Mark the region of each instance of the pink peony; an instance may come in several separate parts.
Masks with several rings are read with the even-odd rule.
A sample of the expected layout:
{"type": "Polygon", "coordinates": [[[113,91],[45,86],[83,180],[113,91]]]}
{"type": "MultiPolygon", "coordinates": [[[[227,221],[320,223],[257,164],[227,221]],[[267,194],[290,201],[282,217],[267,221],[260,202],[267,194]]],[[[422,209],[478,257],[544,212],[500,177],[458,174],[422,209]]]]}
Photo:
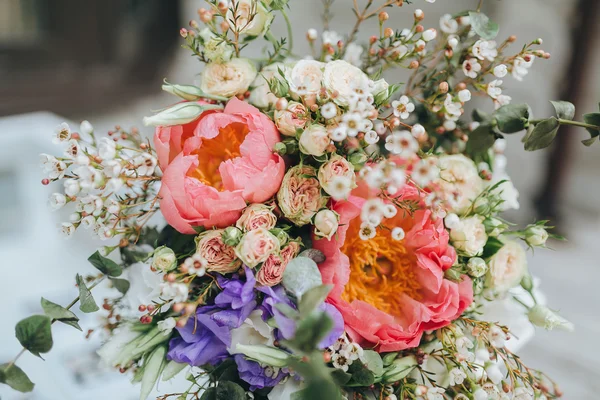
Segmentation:
{"type": "Polygon", "coordinates": [[[275,144],[280,141],[280,135],[272,121],[257,109],[233,97],[223,111],[206,111],[195,121],[185,125],[157,128],[154,140],[160,166],[163,172],[162,186],[160,191],[162,212],[168,223],[182,233],[193,234],[195,226],[222,227],[230,225],[238,219],[247,202],[260,203],[269,199],[278,191],[286,169],[283,159],[273,151],[275,144]]]}
{"type": "MultiPolygon", "coordinates": [[[[448,244],[449,236],[443,225],[442,220],[432,221],[430,210],[418,210],[412,216],[399,211],[394,219],[384,221],[387,227],[378,229],[375,237],[368,240],[361,240],[358,235],[361,208],[366,199],[351,195],[349,200],[334,203],[332,209],[340,215],[340,225],[337,235],[330,240],[324,239],[314,241],[314,247],[325,254],[327,260],[319,265],[325,283],[335,285],[327,300],[343,314],[347,332],[361,345],[374,347],[381,352],[397,351],[418,346],[423,332],[445,326],[460,316],[473,300],[472,283],[466,276],[458,283],[444,278],[444,271],[452,266],[456,258],[455,250],[448,244]],[[396,226],[402,227],[406,233],[404,240],[392,240],[390,230],[396,226]]],[[[418,199],[418,193],[408,185],[399,195],[406,199],[411,198],[418,199]]]]}
{"type": "Polygon", "coordinates": [[[282,280],[285,269],[290,260],[294,258],[299,250],[299,246],[297,242],[291,242],[283,249],[282,249],[279,255],[275,254],[271,254],[263,264],[256,276],[257,282],[264,286],[273,286],[279,284],[282,280]]]}

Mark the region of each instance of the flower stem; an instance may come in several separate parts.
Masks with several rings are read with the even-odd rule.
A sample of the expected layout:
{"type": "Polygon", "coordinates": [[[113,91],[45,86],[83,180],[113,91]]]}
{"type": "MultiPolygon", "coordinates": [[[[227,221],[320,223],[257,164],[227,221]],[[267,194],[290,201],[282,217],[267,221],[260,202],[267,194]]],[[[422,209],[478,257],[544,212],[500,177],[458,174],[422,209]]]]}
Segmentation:
{"type": "Polygon", "coordinates": [[[293,44],[293,38],[292,25],[290,20],[286,12],[285,12],[282,8],[281,13],[283,16],[286,23],[287,28],[288,40],[288,47],[287,54],[288,56],[292,54],[293,44]]]}
{"type": "Polygon", "coordinates": [[[558,121],[560,124],[571,125],[585,128],[589,128],[597,130],[600,130],[600,126],[593,125],[581,122],[563,119],[559,118],[558,121]]]}

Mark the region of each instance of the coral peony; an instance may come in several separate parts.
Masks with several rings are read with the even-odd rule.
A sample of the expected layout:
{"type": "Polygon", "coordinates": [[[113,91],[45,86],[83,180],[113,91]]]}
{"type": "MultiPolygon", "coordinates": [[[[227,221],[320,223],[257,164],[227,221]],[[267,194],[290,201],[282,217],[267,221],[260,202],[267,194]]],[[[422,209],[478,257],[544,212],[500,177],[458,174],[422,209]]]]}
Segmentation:
{"type": "MultiPolygon", "coordinates": [[[[358,232],[361,224],[360,213],[365,199],[352,195],[348,201],[341,201],[333,204],[333,210],[340,215],[340,225],[337,235],[330,240],[323,239],[314,241],[314,246],[325,254],[326,260],[319,265],[325,283],[335,285],[327,301],[336,306],[343,316],[347,331],[355,341],[364,346],[371,346],[382,352],[396,351],[417,346],[424,331],[437,329],[447,325],[459,316],[472,303],[472,282],[465,276],[460,284],[444,278],[444,271],[452,266],[456,258],[455,250],[448,244],[449,236],[443,225],[442,220],[432,221],[430,210],[420,210],[411,215],[399,211],[395,218],[384,221],[387,227],[377,229],[376,235],[368,240],[360,240],[358,232]],[[391,227],[401,226],[406,233],[404,240],[391,239],[391,227]]],[[[413,188],[407,186],[401,195],[405,198],[417,195],[413,188]]]]}
{"type": "Polygon", "coordinates": [[[160,166],[163,172],[162,186],[160,192],[162,212],[168,223],[182,233],[193,234],[195,226],[214,227],[224,227],[234,223],[240,216],[247,202],[258,203],[264,202],[276,193],[282,181],[285,171],[284,160],[272,150],[281,137],[273,122],[256,108],[233,97],[222,112],[206,111],[194,122],[183,125],[157,128],[154,140],[160,166]]]}

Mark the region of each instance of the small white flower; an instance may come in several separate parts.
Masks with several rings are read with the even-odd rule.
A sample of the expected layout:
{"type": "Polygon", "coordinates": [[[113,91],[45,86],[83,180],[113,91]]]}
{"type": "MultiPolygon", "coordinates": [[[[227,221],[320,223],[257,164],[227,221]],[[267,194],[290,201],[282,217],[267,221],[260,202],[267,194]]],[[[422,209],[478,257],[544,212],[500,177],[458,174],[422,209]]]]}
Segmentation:
{"type": "Polygon", "coordinates": [[[376,234],[376,227],[367,222],[363,222],[360,227],[359,233],[359,237],[363,240],[368,240],[373,238],[376,234]]]}
{"type": "Polygon", "coordinates": [[[436,387],[432,388],[428,388],[427,394],[426,395],[426,399],[429,400],[444,400],[444,398],[443,394],[445,393],[445,389],[439,387],[436,387]]]}
{"type": "Polygon", "coordinates": [[[454,50],[458,46],[459,42],[459,39],[457,35],[450,35],[447,42],[449,47],[454,50]]]}
{"type": "Polygon", "coordinates": [[[458,97],[461,102],[467,102],[471,100],[471,93],[468,89],[464,89],[458,92],[458,97]]]}
{"type": "Polygon", "coordinates": [[[392,106],[394,115],[401,118],[401,119],[405,119],[409,118],[411,112],[413,112],[416,106],[411,102],[407,96],[402,95],[399,100],[392,101],[392,106]]]}
{"type": "Polygon", "coordinates": [[[328,119],[332,119],[336,117],[337,115],[338,110],[336,105],[332,102],[329,102],[321,106],[321,114],[323,118],[328,119]]]}
{"type": "Polygon", "coordinates": [[[455,343],[458,353],[464,355],[465,355],[470,352],[470,351],[474,346],[473,342],[467,337],[465,336],[461,336],[457,338],[456,339],[455,343]]]}
{"type": "Polygon", "coordinates": [[[420,124],[416,123],[418,124],[414,124],[411,129],[411,134],[418,140],[423,137],[426,132],[424,127],[420,124]]]}
{"type": "Polygon", "coordinates": [[[474,392],[474,400],[487,400],[489,399],[488,394],[486,391],[480,388],[474,392]]]}
{"type": "Polygon", "coordinates": [[[344,354],[340,353],[337,353],[332,356],[332,361],[334,368],[340,369],[344,371],[347,371],[349,366],[351,362],[344,354]]]}
{"type": "Polygon", "coordinates": [[[365,221],[374,226],[376,226],[380,224],[384,216],[384,208],[385,206],[382,200],[378,198],[374,198],[366,201],[363,205],[361,212],[361,220],[365,221]]]}
{"type": "Polygon", "coordinates": [[[522,81],[524,77],[528,74],[530,68],[535,58],[532,54],[527,56],[530,57],[530,61],[526,61],[523,57],[516,57],[513,62],[512,69],[512,75],[517,81],[522,81]]]}
{"type": "Polygon", "coordinates": [[[461,368],[456,367],[449,371],[449,380],[450,386],[461,385],[467,377],[466,373],[464,372],[462,368],[461,368]]]}
{"type": "Polygon", "coordinates": [[[116,160],[106,160],[108,161],[103,162],[104,169],[103,171],[106,176],[110,178],[114,178],[120,176],[120,175],[122,171],[122,166],[120,162],[116,160]]]}
{"type": "Polygon", "coordinates": [[[485,369],[488,377],[494,384],[498,385],[502,381],[503,375],[498,366],[494,364],[489,364],[485,369]]]}
{"type": "Polygon", "coordinates": [[[508,70],[507,66],[503,64],[500,64],[493,68],[493,74],[498,78],[502,78],[506,76],[508,72],[508,70]]]}
{"type": "Polygon", "coordinates": [[[96,220],[94,216],[90,215],[88,215],[82,219],[80,223],[83,228],[85,229],[89,229],[96,226],[96,220]]]}
{"type": "Polygon", "coordinates": [[[66,195],[71,197],[75,196],[79,193],[81,189],[79,183],[76,179],[68,179],[63,182],[64,187],[64,190],[66,195]]]}
{"type": "MultiPolygon", "coordinates": [[[[533,400],[534,393],[533,392],[530,388],[523,387],[519,387],[514,390],[513,396],[513,400],[533,400]]],[[[540,400],[540,398],[537,399],[540,400]]]]}
{"type": "Polygon", "coordinates": [[[437,33],[436,29],[431,28],[427,30],[426,30],[422,33],[422,37],[424,41],[428,42],[436,38],[437,34],[437,33]]]}
{"type": "Polygon", "coordinates": [[[469,274],[474,277],[481,277],[485,275],[488,269],[484,259],[478,257],[474,257],[469,259],[467,263],[467,267],[469,270],[469,274]]]}
{"type": "Polygon", "coordinates": [[[480,39],[473,45],[472,50],[473,55],[480,60],[484,60],[493,61],[497,57],[498,53],[496,47],[497,45],[495,41],[489,41],[480,39]]]}
{"type": "Polygon", "coordinates": [[[50,206],[51,210],[55,211],[61,208],[66,204],[67,201],[66,196],[60,193],[54,193],[52,194],[51,194],[48,200],[49,208],[50,206]]]}
{"type": "Polygon", "coordinates": [[[80,127],[80,133],[81,133],[85,135],[89,135],[93,133],[94,131],[94,129],[92,125],[89,121],[85,120],[81,122],[80,127]]]}
{"type": "Polygon", "coordinates": [[[441,30],[445,33],[450,34],[456,33],[458,29],[458,23],[450,14],[446,14],[441,17],[439,22],[441,30]]]}
{"type": "Polygon", "coordinates": [[[110,138],[104,137],[99,140],[98,147],[98,155],[104,160],[110,160],[114,159],[117,153],[116,146],[116,142],[110,138]]]}
{"type": "Polygon", "coordinates": [[[329,190],[328,192],[333,199],[337,200],[346,199],[350,193],[353,187],[353,183],[351,179],[347,177],[343,176],[336,176],[331,179],[329,190]]]}
{"type": "Polygon", "coordinates": [[[338,126],[333,129],[328,131],[329,132],[329,136],[333,141],[340,142],[344,140],[348,136],[346,130],[347,132],[347,127],[343,124],[339,126],[338,126]]]}
{"type": "Polygon", "coordinates": [[[507,95],[501,94],[499,95],[498,95],[494,102],[495,103],[495,107],[496,109],[504,105],[507,105],[511,103],[512,99],[512,97],[507,95]]]}
{"type": "Polygon", "coordinates": [[[347,136],[353,137],[357,136],[358,132],[362,130],[363,124],[363,120],[362,116],[358,113],[345,113],[342,118],[342,122],[341,126],[344,126],[347,136]]]}
{"type": "Polygon", "coordinates": [[[124,183],[123,179],[117,178],[112,178],[107,181],[106,188],[108,191],[113,193],[118,191],[123,187],[124,183]]]}
{"type": "Polygon", "coordinates": [[[391,234],[392,239],[395,240],[399,241],[404,239],[405,235],[405,231],[400,227],[396,227],[392,229],[391,234]]]}
{"type": "Polygon", "coordinates": [[[76,159],[80,154],[81,150],[77,141],[73,139],[72,139],[68,141],[67,146],[67,147],[64,152],[65,156],[72,159],[76,159]]]}
{"type": "Polygon", "coordinates": [[[137,174],[141,176],[150,176],[154,174],[155,169],[157,165],[157,159],[152,154],[146,153],[142,153],[133,160],[134,165],[136,168],[137,174]]]}
{"type": "Polygon", "coordinates": [[[76,227],[71,223],[63,222],[61,225],[61,232],[65,237],[69,237],[72,236],[76,229],[76,227]]]}
{"type": "Polygon", "coordinates": [[[360,359],[363,357],[364,352],[362,347],[356,343],[350,343],[350,344],[346,346],[345,350],[344,350],[350,361],[352,361],[360,359]]]}
{"type": "Polygon", "coordinates": [[[185,302],[188,298],[188,286],[184,284],[180,283],[171,283],[165,282],[160,285],[161,291],[161,296],[166,300],[173,300],[174,303],[185,302]]]}
{"type": "Polygon", "coordinates": [[[307,37],[311,40],[316,40],[318,37],[318,33],[316,29],[310,28],[312,29],[308,29],[307,33],[307,37]]]}
{"type": "Polygon", "coordinates": [[[480,65],[476,58],[471,58],[466,60],[463,63],[463,71],[466,76],[473,79],[477,77],[479,71],[481,71],[481,63],[480,65]]]}
{"type": "Polygon", "coordinates": [[[502,93],[502,89],[498,86],[501,86],[503,82],[502,80],[494,80],[487,85],[487,93],[491,98],[496,99],[502,93]]]}
{"type": "Polygon", "coordinates": [[[113,198],[107,198],[104,204],[104,206],[109,213],[117,215],[119,214],[121,207],[119,202],[113,198]]]}
{"type": "Polygon", "coordinates": [[[418,19],[419,19],[423,18],[424,14],[423,10],[419,9],[416,9],[414,12],[414,17],[418,19]]]}
{"type": "Polygon", "coordinates": [[[185,260],[184,263],[188,268],[188,273],[192,275],[196,275],[200,277],[205,275],[206,270],[208,263],[206,259],[199,253],[195,253],[195,254],[185,260]]]}
{"type": "Polygon", "coordinates": [[[416,163],[413,170],[411,174],[411,178],[417,185],[421,187],[425,187],[429,185],[432,181],[436,180],[439,176],[439,168],[426,159],[423,159],[416,163]]]}
{"type": "Polygon", "coordinates": [[[112,228],[108,226],[101,226],[98,230],[97,235],[98,233],[98,237],[102,240],[107,240],[113,237],[114,236],[114,232],[112,228]]]}
{"type": "Polygon", "coordinates": [[[499,348],[499,349],[504,348],[506,340],[506,333],[497,325],[492,325],[489,330],[489,336],[490,342],[494,347],[499,348]]]}
{"type": "Polygon", "coordinates": [[[444,107],[446,115],[446,119],[453,120],[457,120],[462,114],[462,104],[459,102],[455,102],[450,94],[447,94],[446,98],[444,102],[444,107]]]}
{"type": "Polygon", "coordinates": [[[176,322],[174,318],[170,317],[162,321],[158,321],[157,325],[160,331],[166,336],[170,334],[176,326],[176,322]]]}
{"type": "Polygon", "coordinates": [[[452,120],[445,120],[443,124],[444,129],[448,132],[450,132],[454,131],[457,127],[456,122],[452,120]]]}
{"type": "Polygon", "coordinates": [[[323,32],[322,37],[323,44],[330,44],[336,46],[339,41],[343,39],[342,38],[337,32],[328,30],[323,32]]]}
{"type": "Polygon", "coordinates": [[[371,130],[367,132],[366,131],[364,138],[365,142],[370,145],[377,143],[379,140],[379,136],[376,131],[371,130]]]}
{"type": "Polygon", "coordinates": [[[406,131],[399,131],[393,133],[386,138],[385,148],[392,153],[403,157],[408,158],[414,155],[419,149],[419,145],[416,139],[412,136],[410,132],[406,131]]]}
{"type": "Polygon", "coordinates": [[[55,128],[54,135],[52,142],[56,144],[67,141],[71,139],[71,133],[69,125],[67,123],[63,122],[55,128]]]}

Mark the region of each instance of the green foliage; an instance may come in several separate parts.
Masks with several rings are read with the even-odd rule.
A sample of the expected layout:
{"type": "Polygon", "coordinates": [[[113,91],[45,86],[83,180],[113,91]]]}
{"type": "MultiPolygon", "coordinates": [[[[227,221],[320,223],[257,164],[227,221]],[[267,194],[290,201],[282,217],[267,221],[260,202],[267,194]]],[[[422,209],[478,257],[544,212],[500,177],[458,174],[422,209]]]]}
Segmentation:
{"type": "Polygon", "coordinates": [[[124,279],[113,278],[109,278],[114,288],[118,290],[122,295],[126,294],[130,287],[130,283],[128,280],[124,279]]]}
{"type": "Polygon", "coordinates": [[[468,15],[469,15],[472,28],[480,37],[487,40],[491,40],[495,38],[498,34],[499,28],[498,24],[490,20],[488,16],[480,12],[475,12],[471,11],[468,15]]]}
{"type": "MultiPolygon", "coordinates": [[[[589,113],[583,115],[584,122],[587,124],[592,125],[596,127],[600,127],[600,113],[589,113]]],[[[600,135],[600,129],[588,127],[586,129],[591,135],[590,139],[584,140],[583,143],[587,146],[593,144],[600,135]]]]}
{"type": "Polygon", "coordinates": [[[497,128],[500,132],[509,134],[521,131],[527,127],[529,119],[529,108],[527,104],[509,104],[501,107],[493,113],[493,117],[497,124],[497,128]]]}
{"type": "Polygon", "coordinates": [[[314,310],[321,304],[322,304],[333,287],[332,285],[320,285],[309,290],[303,295],[299,302],[298,307],[301,315],[308,315],[314,310]]]}
{"type": "Polygon", "coordinates": [[[53,345],[53,342],[51,330],[51,318],[45,315],[33,315],[18,322],[15,328],[15,334],[22,346],[33,354],[41,358],[40,353],[46,353],[50,351],[53,345]]]}
{"type": "Polygon", "coordinates": [[[345,386],[352,387],[366,387],[371,385],[375,383],[375,374],[368,368],[360,362],[353,362],[349,367],[348,371],[351,375],[351,379],[345,386]]]}
{"type": "Polygon", "coordinates": [[[535,126],[523,139],[525,150],[530,151],[534,151],[548,147],[553,141],[557,134],[560,124],[556,117],[550,117],[539,122],[535,126]]]}
{"type": "Polygon", "coordinates": [[[166,225],[160,232],[158,236],[157,242],[155,247],[164,246],[171,248],[176,254],[192,254],[196,250],[195,235],[187,235],[179,232],[169,225],[166,225]]]}
{"type": "Polygon", "coordinates": [[[319,342],[330,332],[333,327],[333,322],[326,312],[315,310],[309,315],[301,319],[298,323],[295,336],[289,343],[296,349],[302,352],[308,352],[316,348],[317,348],[319,342]]]}
{"type": "Polygon", "coordinates": [[[317,265],[312,259],[304,257],[297,257],[289,262],[284,272],[282,283],[286,290],[294,294],[299,299],[304,293],[313,288],[322,285],[322,278],[317,265]]]}
{"type": "Polygon", "coordinates": [[[87,287],[82,277],[78,273],[76,276],[76,280],[79,290],[79,299],[80,305],[79,307],[82,312],[87,313],[95,312],[99,310],[99,308],[96,303],[90,291],[87,287]]]}
{"type": "Polygon", "coordinates": [[[23,393],[30,392],[32,391],[35,385],[21,369],[17,366],[13,364],[2,364],[0,367],[0,382],[9,386],[13,389],[23,393]]]}
{"type": "Polygon", "coordinates": [[[87,259],[91,264],[102,273],[111,277],[117,277],[121,275],[123,271],[121,267],[113,261],[108,258],[101,256],[98,250],[87,259]]]}
{"type": "Polygon", "coordinates": [[[243,388],[239,385],[233,382],[227,381],[222,381],[218,383],[218,386],[207,389],[202,395],[201,400],[246,400],[246,394],[243,388]]]}
{"type": "Polygon", "coordinates": [[[364,350],[363,359],[367,368],[374,373],[375,376],[382,376],[384,372],[384,364],[380,354],[375,351],[371,350],[364,350]]]}
{"type": "Polygon", "coordinates": [[[504,245],[504,243],[498,239],[494,237],[489,237],[487,242],[482,253],[481,258],[487,258],[491,257],[497,253],[504,245]]]}
{"type": "Polygon", "coordinates": [[[482,124],[469,134],[469,140],[467,141],[466,152],[474,158],[478,155],[482,154],[488,151],[493,145],[496,139],[496,136],[492,128],[489,124],[482,124]]]}
{"type": "Polygon", "coordinates": [[[572,103],[565,101],[550,101],[554,108],[559,119],[573,120],[575,113],[575,107],[572,103]]]}
{"type": "Polygon", "coordinates": [[[59,305],[55,303],[49,301],[41,297],[41,305],[43,309],[45,314],[52,319],[56,320],[68,325],[72,326],[77,329],[81,331],[82,330],[78,323],[79,319],[74,313],[59,305]]]}
{"type": "Polygon", "coordinates": [[[142,384],[140,394],[140,400],[145,400],[151,392],[167,362],[165,357],[167,350],[166,346],[158,346],[150,355],[143,366],[142,384]]]}
{"type": "Polygon", "coordinates": [[[177,375],[184,369],[189,366],[188,364],[180,363],[178,363],[174,361],[169,361],[166,365],[163,371],[162,377],[162,381],[167,381],[173,378],[177,375]]]}

